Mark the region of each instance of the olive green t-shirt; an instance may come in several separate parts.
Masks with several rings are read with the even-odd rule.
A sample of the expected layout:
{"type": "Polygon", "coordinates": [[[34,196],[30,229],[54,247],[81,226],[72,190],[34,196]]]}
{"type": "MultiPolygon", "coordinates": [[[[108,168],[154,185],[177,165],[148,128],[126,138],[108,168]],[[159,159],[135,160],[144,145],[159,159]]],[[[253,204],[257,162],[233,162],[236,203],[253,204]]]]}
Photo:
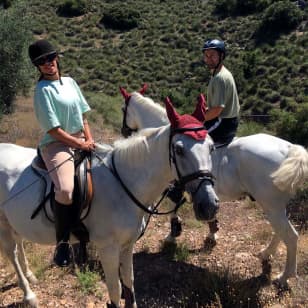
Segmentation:
{"type": "Polygon", "coordinates": [[[209,108],[220,106],[223,107],[222,113],[220,115],[221,118],[229,118],[238,117],[239,115],[240,108],[238,95],[234,79],[232,75],[229,70],[222,66],[221,70],[217,74],[211,78],[208,86],[207,97],[207,103],[209,108]]]}

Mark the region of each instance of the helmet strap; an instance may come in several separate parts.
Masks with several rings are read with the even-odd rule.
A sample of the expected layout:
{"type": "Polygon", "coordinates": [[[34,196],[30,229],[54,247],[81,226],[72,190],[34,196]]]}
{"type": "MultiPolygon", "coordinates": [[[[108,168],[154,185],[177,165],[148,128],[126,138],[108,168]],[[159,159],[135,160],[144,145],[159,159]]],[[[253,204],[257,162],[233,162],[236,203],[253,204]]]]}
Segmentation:
{"type": "Polygon", "coordinates": [[[217,70],[220,66],[222,64],[223,58],[222,52],[219,52],[220,56],[219,54],[219,61],[217,65],[216,66],[213,71],[212,76],[213,78],[215,75],[217,70]]]}
{"type": "MultiPolygon", "coordinates": [[[[59,78],[60,84],[63,85],[63,83],[61,77],[61,72],[59,63],[57,60],[57,66],[59,78]]],[[[44,79],[44,75],[39,68],[40,67],[37,67],[40,73],[40,77],[39,77],[38,81],[40,81],[44,79]]]]}

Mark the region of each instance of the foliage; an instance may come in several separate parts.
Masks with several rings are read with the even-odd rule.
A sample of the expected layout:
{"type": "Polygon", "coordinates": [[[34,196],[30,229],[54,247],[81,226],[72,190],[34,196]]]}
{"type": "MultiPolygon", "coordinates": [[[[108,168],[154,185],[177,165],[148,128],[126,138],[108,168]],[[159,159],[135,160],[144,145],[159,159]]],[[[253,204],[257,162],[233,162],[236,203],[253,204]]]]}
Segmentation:
{"type": "Polygon", "coordinates": [[[116,130],[120,128],[121,126],[121,115],[122,117],[121,109],[121,105],[122,99],[118,97],[111,97],[101,94],[98,95],[93,93],[87,92],[85,92],[85,95],[94,112],[98,112],[99,114],[108,115],[108,119],[106,116],[105,123],[104,121],[105,126],[111,126],[115,128],[116,130]]]}
{"type": "Polygon", "coordinates": [[[2,6],[5,10],[6,9],[12,6],[13,0],[0,0],[0,9],[2,6]]]}
{"type": "Polygon", "coordinates": [[[77,277],[82,291],[85,295],[90,294],[95,294],[98,289],[97,283],[100,281],[100,277],[98,274],[87,269],[83,271],[77,271],[77,277]]]}
{"type": "Polygon", "coordinates": [[[162,251],[168,258],[169,259],[173,261],[180,261],[185,262],[188,260],[189,256],[189,248],[183,243],[178,244],[170,242],[163,242],[161,247],[162,251]]]}
{"type": "Polygon", "coordinates": [[[275,34],[292,30],[301,22],[303,16],[301,10],[293,3],[287,0],[275,2],[268,7],[264,12],[263,17],[260,23],[258,31],[258,35],[263,37],[264,33],[268,33],[275,34]]]}
{"type": "Polygon", "coordinates": [[[61,0],[58,6],[57,13],[60,16],[70,17],[74,17],[84,15],[87,11],[87,4],[86,0],[61,0]]]}
{"type": "Polygon", "coordinates": [[[215,13],[220,14],[224,16],[241,15],[251,14],[252,13],[261,11],[268,5],[269,1],[267,0],[217,0],[215,6],[215,13]]]}
{"type": "Polygon", "coordinates": [[[0,48],[0,112],[3,113],[11,112],[13,109],[13,101],[17,94],[21,92],[26,93],[30,85],[29,72],[29,65],[30,65],[27,54],[27,51],[31,37],[29,26],[30,22],[25,13],[26,9],[25,5],[20,2],[7,10],[0,11],[0,39],[1,43],[0,48]]]}
{"type": "Polygon", "coordinates": [[[131,8],[124,4],[125,5],[121,4],[119,5],[115,5],[111,7],[105,11],[104,12],[103,16],[100,22],[106,27],[109,28],[120,30],[130,30],[138,26],[140,22],[140,15],[138,11],[131,8]]]}
{"type": "Polygon", "coordinates": [[[262,124],[249,120],[251,121],[242,121],[240,125],[237,134],[237,136],[246,136],[259,133],[266,133],[264,126],[262,124]]]}
{"type": "Polygon", "coordinates": [[[303,185],[303,188],[299,189],[296,194],[289,203],[287,209],[288,216],[295,225],[296,225],[298,230],[308,230],[308,182],[305,182],[307,183],[303,185]]]}
{"type": "MultiPolygon", "coordinates": [[[[272,36],[266,33],[257,39],[262,39],[262,44],[256,44],[256,32],[270,4],[275,3],[276,9],[281,1],[267,0],[247,1],[233,0],[226,2],[237,6],[242,5],[246,12],[239,11],[231,18],[213,14],[219,0],[201,1],[199,6],[195,1],[159,1],[129,0],[124,2],[119,0],[109,1],[92,0],[87,2],[88,8],[86,18],[62,18],[56,14],[59,4],[64,0],[50,1],[28,0],[33,33],[49,39],[59,47],[61,52],[61,66],[63,74],[70,74],[80,85],[90,98],[90,102],[94,107],[95,112],[102,112],[106,122],[110,125],[118,127],[121,115],[119,108],[122,101],[117,88],[121,85],[134,92],[146,81],[149,85],[148,95],[159,102],[168,94],[181,111],[191,112],[199,92],[206,93],[206,87],[211,75],[203,63],[201,48],[205,39],[217,37],[226,41],[228,53],[225,62],[226,67],[233,73],[238,89],[243,114],[268,114],[273,109],[291,110],[294,104],[303,104],[307,99],[307,60],[305,56],[308,42],[307,27],[303,21],[289,33],[278,32],[274,41],[266,40],[272,36]],[[107,14],[115,23],[115,27],[100,22],[107,14]],[[134,20],[134,27],[121,26],[134,20]],[[265,1],[269,5],[261,8],[265,1]]],[[[293,8],[297,9],[293,2],[289,1],[293,8]]]]}
{"type": "Polygon", "coordinates": [[[303,145],[307,147],[308,145],[308,102],[303,104],[294,106],[294,111],[290,112],[277,110],[272,110],[272,115],[274,116],[274,120],[272,126],[278,136],[287,140],[293,143],[297,143],[303,145]]]}

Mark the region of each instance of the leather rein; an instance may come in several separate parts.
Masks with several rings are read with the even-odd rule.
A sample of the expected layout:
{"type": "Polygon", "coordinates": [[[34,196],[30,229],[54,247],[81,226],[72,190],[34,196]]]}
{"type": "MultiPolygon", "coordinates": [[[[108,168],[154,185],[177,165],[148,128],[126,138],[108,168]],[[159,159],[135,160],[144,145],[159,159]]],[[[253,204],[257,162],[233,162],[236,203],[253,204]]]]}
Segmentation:
{"type": "MultiPolygon", "coordinates": [[[[205,181],[210,181],[213,186],[214,182],[214,177],[209,170],[199,170],[196,172],[183,176],[181,174],[178,167],[175,156],[174,151],[171,140],[174,135],[178,133],[183,133],[186,131],[190,131],[205,130],[204,126],[200,127],[192,128],[187,128],[171,129],[170,133],[169,144],[169,157],[170,167],[172,162],[176,169],[178,180],[175,181],[175,186],[183,191],[187,183],[197,179],[201,179],[201,180],[197,188],[192,194],[195,194],[199,189],[201,184],[205,181]]],[[[158,208],[161,203],[170,191],[170,187],[163,192],[161,197],[157,203],[152,207],[153,211],[139,201],[129,189],[125,184],[121,178],[117,170],[114,159],[114,151],[112,154],[112,168],[115,176],[121,185],[124,190],[135,204],[145,212],[151,215],[166,215],[177,211],[180,205],[182,205],[184,202],[182,198],[178,201],[173,209],[169,211],[163,212],[158,212],[158,208]]],[[[123,124],[125,123],[125,129],[132,131],[126,124],[126,112],[128,104],[126,102],[126,108],[123,110],[124,114],[123,120],[123,124]]],[[[124,124],[122,128],[123,131],[124,124]]]]}

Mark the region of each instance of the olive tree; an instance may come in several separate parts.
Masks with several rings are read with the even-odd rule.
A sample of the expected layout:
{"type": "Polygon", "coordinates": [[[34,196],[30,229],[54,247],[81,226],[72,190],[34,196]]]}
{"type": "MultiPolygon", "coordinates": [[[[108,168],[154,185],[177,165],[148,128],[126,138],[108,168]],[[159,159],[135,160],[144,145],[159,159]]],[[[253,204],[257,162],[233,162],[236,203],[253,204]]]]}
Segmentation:
{"type": "Polygon", "coordinates": [[[30,64],[27,55],[27,50],[31,37],[31,33],[29,29],[29,19],[26,13],[26,4],[22,1],[16,1],[16,3],[7,9],[1,9],[0,12],[0,68],[0,113],[7,113],[12,112],[14,99],[18,93],[23,92],[25,93],[29,87],[31,80],[29,77],[29,68],[30,64]]]}

